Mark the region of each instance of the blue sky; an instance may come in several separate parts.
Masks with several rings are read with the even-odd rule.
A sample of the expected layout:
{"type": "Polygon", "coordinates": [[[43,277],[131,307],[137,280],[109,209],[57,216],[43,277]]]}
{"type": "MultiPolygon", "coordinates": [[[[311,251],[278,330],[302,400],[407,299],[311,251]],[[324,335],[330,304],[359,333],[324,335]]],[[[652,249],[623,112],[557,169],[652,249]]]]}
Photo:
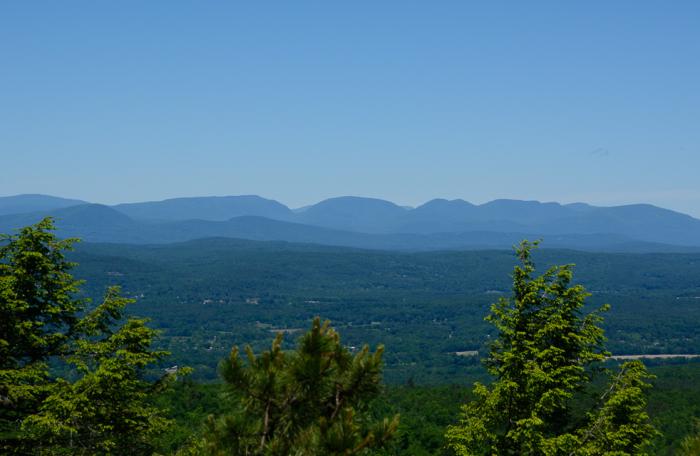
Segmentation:
{"type": "Polygon", "coordinates": [[[4,1],[0,6],[0,194],[45,193],[111,203],[193,195],[260,194],[296,207],[337,195],[372,196],[414,206],[434,197],[461,198],[478,203],[501,197],[608,205],[648,202],[700,216],[700,2],[604,1],[576,2],[413,2],[409,1],[293,2],[97,1],[4,1]]]}

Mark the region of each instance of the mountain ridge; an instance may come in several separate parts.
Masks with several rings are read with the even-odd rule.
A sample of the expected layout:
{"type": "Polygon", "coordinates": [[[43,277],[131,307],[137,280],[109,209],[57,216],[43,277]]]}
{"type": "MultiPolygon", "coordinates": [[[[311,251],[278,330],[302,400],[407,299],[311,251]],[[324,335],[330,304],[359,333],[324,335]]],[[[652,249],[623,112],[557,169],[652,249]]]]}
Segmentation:
{"type": "Polygon", "coordinates": [[[346,197],[329,198],[299,210],[293,210],[279,202],[254,195],[178,198],[140,203],[128,203],[109,206],[40,195],[21,195],[0,198],[0,232],[7,232],[33,222],[46,215],[55,217],[63,235],[77,236],[100,242],[174,242],[205,237],[237,237],[248,239],[295,241],[367,248],[417,250],[501,246],[516,235],[533,238],[560,239],[560,247],[587,248],[611,248],[626,245],[641,249],[700,247],[700,221],[689,215],[648,204],[601,207],[580,203],[565,204],[547,202],[500,199],[478,205],[459,199],[434,199],[414,208],[401,207],[389,201],[374,198],[346,197]],[[2,213],[2,207],[17,210],[12,214],[2,213]],[[36,206],[44,209],[31,211],[36,206]]]}
{"type": "Polygon", "coordinates": [[[5,215],[23,213],[29,213],[37,211],[46,211],[84,204],[88,202],[81,200],[71,199],[41,194],[22,194],[20,195],[8,196],[0,197],[0,215],[5,215]]]}

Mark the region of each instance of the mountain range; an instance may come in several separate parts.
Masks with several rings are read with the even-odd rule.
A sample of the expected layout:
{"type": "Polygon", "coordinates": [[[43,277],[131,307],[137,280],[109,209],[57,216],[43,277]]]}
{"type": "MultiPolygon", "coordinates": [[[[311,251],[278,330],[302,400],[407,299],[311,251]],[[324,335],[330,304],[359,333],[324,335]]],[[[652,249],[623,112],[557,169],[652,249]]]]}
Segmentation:
{"type": "Polygon", "coordinates": [[[0,196],[0,233],[8,233],[47,216],[55,217],[60,236],[80,237],[92,242],[133,243],[169,243],[208,237],[223,237],[310,243],[374,249],[419,250],[509,248],[523,238],[543,238],[545,246],[588,250],[653,252],[662,251],[700,251],[700,221],[688,215],[646,204],[600,207],[583,203],[565,204],[501,199],[478,205],[462,200],[435,199],[415,208],[407,208],[385,200],[347,196],[328,199],[313,205],[294,210],[279,202],[253,195],[179,198],[161,201],[119,204],[110,206],[43,195],[0,196]]]}

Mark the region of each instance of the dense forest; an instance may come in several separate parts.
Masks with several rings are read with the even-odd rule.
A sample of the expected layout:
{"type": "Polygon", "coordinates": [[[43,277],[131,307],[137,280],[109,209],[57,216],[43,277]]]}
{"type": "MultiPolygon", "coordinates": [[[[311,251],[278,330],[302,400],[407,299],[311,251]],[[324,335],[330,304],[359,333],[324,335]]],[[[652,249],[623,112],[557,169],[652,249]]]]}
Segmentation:
{"type": "MultiPolygon", "coordinates": [[[[86,295],[98,300],[109,285],[120,285],[125,294],[138,300],[130,309],[135,314],[152,318],[153,326],[164,331],[160,341],[172,354],[173,364],[184,364],[195,367],[194,379],[216,380],[216,364],[235,345],[250,344],[257,349],[266,348],[277,330],[288,332],[288,348],[316,314],[331,320],[349,346],[385,344],[385,380],[392,384],[404,384],[410,380],[418,384],[468,383],[467,377],[483,373],[479,359],[468,355],[477,350],[483,356],[492,332],[484,318],[491,303],[510,292],[512,267],[518,262],[511,250],[417,253],[393,253],[296,244],[219,239],[213,239],[161,246],[137,246],[79,243],[69,257],[78,264],[74,274],[85,281],[86,295]]],[[[587,302],[593,308],[609,302],[612,306],[603,323],[608,339],[607,347],[613,354],[700,353],[700,258],[700,254],[610,254],[546,249],[546,241],[533,255],[540,268],[574,262],[576,278],[592,295],[587,302]]]]}
{"type": "MultiPolygon", "coordinates": [[[[449,451],[445,449],[445,429],[456,421],[462,405],[472,398],[471,387],[462,384],[469,384],[482,378],[476,375],[462,377],[459,384],[429,385],[418,385],[411,382],[403,385],[386,385],[381,395],[372,401],[371,409],[375,417],[400,415],[398,432],[390,454],[423,455],[450,455],[449,451]]],[[[695,421],[700,419],[700,362],[677,361],[651,364],[648,370],[656,377],[650,381],[652,387],[648,392],[648,410],[654,425],[660,433],[652,442],[649,453],[659,455],[685,454],[679,452],[683,440],[695,432],[695,421]]],[[[159,441],[162,451],[167,453],[180,447],[190,436],[192,432],[201,429],[208,414],[222,414],[227,408],[225,388],[218,382],[201,383],[187,378],[157,398],[157,403],[169,410],[175,422],[169,432],[159,441]]]]}
{"type": "Polygon", "coordinates": [[[605,360],[611,354],[700,353],[697,336],[700,256],[691,254],[597,254],[537,249],[525,242],[517,251],[398,253],[372,252],[324,247],[214,239],[159,247],[82,244],[72,253],[73,242],[55,239],[50,219],[4,239],[0,249],[0,300],[2,315],[0,342],[0,449],[11,454],[614,454],[693,454],[698,444],[694,422],[700,415],[700,363],[685,358],[645,362],[605,360]]]}

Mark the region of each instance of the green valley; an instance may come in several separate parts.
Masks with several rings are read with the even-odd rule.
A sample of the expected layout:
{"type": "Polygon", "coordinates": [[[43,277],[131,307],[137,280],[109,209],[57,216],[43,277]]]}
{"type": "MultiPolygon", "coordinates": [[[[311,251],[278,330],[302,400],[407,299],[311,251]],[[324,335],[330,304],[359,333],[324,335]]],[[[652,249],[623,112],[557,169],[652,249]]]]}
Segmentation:
{"type": "MultiPolygon", "coordinates": [[[[458,352],[483,351],[490,338],[488,325],[483,321],[489,305],[510,290],[510,273],[516,259],[512,251],[484,251],[405,253],[369,251],[311,245],[219,239],[210,239],[177,244],[150,246],[136,246],[82,243],[70,257],[79,264],[75,274],[86,281],[86,291],[91,297],[100,296],[108,285],[120,285],[126,294],[137,299],[130,312],[153,318],[153,325],[164,331],[161,343],[173,353],[172,362],[196,367],[195,378],[209,381],[216,378],[215,364],[236,344],[250,343],[257,348],[265,347],[277,331],[289,332],[287,340],[292,341],[316,314],[331,320],[349,346],[358,347],[365,343],[386,345],[386,381],[398,385],[410,380],[419,384],[462,383],[466,374],[481,372],[479,357],[454,355],[458,352]]],[[[700,258],[699,254],[619,254],[587,253],[543,248],[534,255],[540,267],[562,263],[576,263],[576,277],[592,294],[590,305],[612,304],[604,322],[610,350],[615,354],[700,353],[700,258]]]]}

